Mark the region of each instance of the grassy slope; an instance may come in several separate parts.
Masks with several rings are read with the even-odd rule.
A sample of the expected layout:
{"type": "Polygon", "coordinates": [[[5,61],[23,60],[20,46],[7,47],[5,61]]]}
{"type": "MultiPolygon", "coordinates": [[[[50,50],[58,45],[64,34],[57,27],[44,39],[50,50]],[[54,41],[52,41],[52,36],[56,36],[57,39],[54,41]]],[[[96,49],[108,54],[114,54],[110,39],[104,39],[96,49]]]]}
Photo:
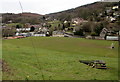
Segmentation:
{"type": "MultiPolygon", "coordinates": [[[[2,59],[2,40],[0,36],[0,59],[2,59]]],[[[0,71],[0,80],[2,80],[2,71],[0,71]]],[[[2,68],[0,66],[0,70],[2,70],[2,68]]],[[[0,65],[1,66],[1,62],[0,65]]]]}
{"type": "Polygon", "coordinates": [[[116,41],[115,47],[116,45],[115,49],[112,50],[108,48],[113,41],[94,40],[90,40],[77,38],[63,38],[39,37],[33,37],[31,38],[20,39],[8,40],[3,40],[3,59],[6,60],[9,65],[9,66],[14,74],[15,75],[11,75],[7,73],[4,73],[3,75],[3,79],[20,79],[25,80],[27,76],[29,76],[28,79],[42,79],[41,73],[43,73],[46,80],[52,79],[55,80],[93,80],[97,79],[102,80],[114,80],[118,79],[117,74],[118,76],[118,58],[117,60],[118,54],[118,44],[116,41]],[[94,69],[84,64],[77,62],[81,59],[82,60],[103,60],[107,62],[107,65],[109,69],[106,70],[94,69]],[[38,63],[39,61],[39,65],[38,63]]]}

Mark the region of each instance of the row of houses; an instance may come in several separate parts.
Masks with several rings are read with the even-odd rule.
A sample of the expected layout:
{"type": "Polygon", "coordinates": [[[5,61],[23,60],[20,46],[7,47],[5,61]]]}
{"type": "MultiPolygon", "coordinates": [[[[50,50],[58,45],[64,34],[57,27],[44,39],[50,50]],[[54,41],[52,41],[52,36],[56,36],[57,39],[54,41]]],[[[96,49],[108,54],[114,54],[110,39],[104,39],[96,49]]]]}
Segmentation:
{"type": "Polygon", "coordinates": [[[16,28],[16,34],[14,35],[19,36],[23,36],[27,37],[34,36],[45,36],[49,34],[48,32],[49,32],[48,28],[46,27],[42,27],[42,25],[31,25],[28,23],[26,23],[24,27],[25,28],[16,28]]]}
{"type": "MultiPolygon", "coordinates": [[[[53,31],[53,35],[51,36],[56,37],[67,37],[80,38],[92,39],[103,40],[111,40],[118,41],[119,40],[119,36],[113,36],[107,35],[107,36],[105,35],[109,32],[111,32],[105,28],[104,27],[100,35],[101,36],[89,36],[91,35],[81,37],[79,36],[75,36],[75,35],[71,33],[67,33],[60,31],[53,31]]],[[[120,35],[120,32],[119,33],[120,35]]]]}
{"type": "MultiPolygon", "coordinates": [[[[49,31],[43,32],[45,31],[38,31],[40,32],[36,31],[38,32],[33,32],[19,33],[17,32],[14,37],[7,37],[7,39],[14,39],[19,38],[32,37],[30,36],[40,37],[38,36],[44,37],[49,36],[49,31]]],[[[109,32],[108,29],[104,28],[103,29],[100,35],[101,36],[93,36],[95,37],[91,36],[86,36],[85,38],[89,39],[93,39],[104,40],[105,38],[106,37],[106,40],[118,40],[118,36],[106,36],[107,35],[105,34],[109,32]]],[[[75,37],[74,34],[66,33],[62,31],[53,31],[52,34],[53,37],[75,37]]],[[[78,38],[78,37],[77,36],[77,38],[78,38]]],[[[80,38],[80,37],[79,36],[79,38],[80,38]]]]}

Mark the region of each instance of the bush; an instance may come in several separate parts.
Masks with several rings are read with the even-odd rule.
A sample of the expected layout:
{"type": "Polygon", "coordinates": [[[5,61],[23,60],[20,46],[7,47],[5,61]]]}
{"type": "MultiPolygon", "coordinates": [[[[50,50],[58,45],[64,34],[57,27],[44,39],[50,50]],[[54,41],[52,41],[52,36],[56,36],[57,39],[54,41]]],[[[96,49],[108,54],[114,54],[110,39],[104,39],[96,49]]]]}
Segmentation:
{"type": "Polygon", "coordinates": [[[30,32],[33,32],[35,29],[35,27],[33,26],[30,28],[30,32]]]}
{"type": "Polygon", "coordinates": [[[88,22],[84,24],[83,24],[81,28],[86,32],[91,32],[92,22],[88,22]]]}
{"type": "Polygon", "coordinates": [[[97,34],[95,32],[91,32],[91,36],[96,36],[97,34]]]}
{"type": "Polygon", "coordinates": [[[78,29],[78,31],[77,29],[75,33],[74,31],[74,35],[77,35],[84,36],[83,31],[83,29],[78,29]]]}
{"type": "Polygon", "coordinates": [[[16,28],[20,29],[18,28],[22,28],[22,24],[18,24],[17,23],[16,28]]]}

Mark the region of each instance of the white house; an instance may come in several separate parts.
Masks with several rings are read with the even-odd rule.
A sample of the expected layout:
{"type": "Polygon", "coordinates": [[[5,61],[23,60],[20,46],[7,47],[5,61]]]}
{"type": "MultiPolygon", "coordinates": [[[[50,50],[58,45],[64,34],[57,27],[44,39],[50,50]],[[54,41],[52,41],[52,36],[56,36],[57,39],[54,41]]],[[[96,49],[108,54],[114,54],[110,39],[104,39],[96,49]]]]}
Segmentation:
{"type": "Polygon", "coordinates": [[[73,18],[72,21],[74,24],[79,24],[84,22],[88,22],[88,21],[78,17],[79,18],[73,18]]]}
{"type": "Polygon", "coordinates": [[[52,36],[55,37],[64,37],[64,33],[60,31],[53,31],[52,36]]]}
{"type": "Polygon", "coordinates": [[[115,21],[116,19],[117,18],[111,17],[110,16],[110,21],[115,21]]]}
{"type": "Polygon", "coordinates": [[[118,9],[120,7],[118,6],[113,6],[112,9],[118,9]]]}
{"type": "Polygon", "coordinates": [[[19,36],[21,36],[28,37],[32,35],[29,33],[17,33],[14,35],[19,36]]]}
{"type": "Polygon", "coordinates": [[[20,28],[18,29],[17,27],[16,31],[18,32],[23,31],[30,31],[30,28],[20,28]]]}
{"type": "Polygon", "coordinates": [[[106,40],[118,40],[118,36],[108,36],[107,35],[106,40]]]}
{"type": "Polygon", "coordinates": [[[107,35],[108,29],[107,28],[103,28],[100,34],[100,37],[105,37],[106,33],[107,35]]]}
{"type": "Polygon", "coordinates": [[[34,36],[46,36],[46,34],[34,34],[34,36]]]}
{"type": "Polygon", "coordinates": [[[65,23],[69,22],[65,20],[64,23],[65,23]]]}

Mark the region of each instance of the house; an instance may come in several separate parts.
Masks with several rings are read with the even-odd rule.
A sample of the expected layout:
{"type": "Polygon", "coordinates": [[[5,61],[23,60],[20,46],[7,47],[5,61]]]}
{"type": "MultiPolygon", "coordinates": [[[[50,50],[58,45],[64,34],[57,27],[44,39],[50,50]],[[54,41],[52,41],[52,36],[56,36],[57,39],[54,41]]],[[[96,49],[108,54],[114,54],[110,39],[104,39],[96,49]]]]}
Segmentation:
{"type": "Polygon", "coordinates": [[[35,32],[33,36],[46,36],[47,32],[41,31],[37,32],[35,32]]]}
{"type": "Polygon", "coordinates": [[[65,23],[69,22],[65,20],[64,23],[65,23]]]}
{"type": "Polygon", "coordinates": [[[41,26],[39,25],[35,25],[25,24],[24,28],[17,28],[16,31],[18,32],[22,32],[20,31],[24,32],[22,31],[30,32],[32,26],[33,27],[35,28],[35,31],[38,31],[41,26]]]}
{"type": "Polygon", "coordinates": [[[57,19],[54,19],[55,22],[57,19]]]}
{"type": "Polygon", "coordinates": [[[71,26],[76,26],[76,24],[71,24],[71,26]]]}
{"type": "Polygon", "coordinates": [[[119,6],[113,6],[112,9],[114,10],[119,8],[119,6]]]}
{"type": "Polygon", "coordinates": [[[106,40],[111,40],[118,41],[118,38],[120,37],[116,36],[106,36],[106,40]]]}
{"type": "Polygon", "coordinates": [[[111,12],[111,10],[106,10],[106,12],[107,14],[111,12]]]}
{"type": "Polygon", "coordinates": [[[40,30],[45,33],[49,30],[45,27],[44,27],[40,30]]]}
{"type": "Polygon", "coordinates": [[[64,37],[64,32],[60,31],[53,31],[52,36],[55,37],[64,37]]]}
{"type": "Polygon", "coordinates": [[[42,33],[43,34],[44,33],[45,34],[50,30],[46,27],[40,27],[37,32],[42,33]]]}
{"type": "Polygon", "coordinates": [[[46,36],[46,34],[34,34],[34,36],[46,36]]]}
{"type": "Polygon", "coordinates": [[[30,28],[30,23],[25,23],[24,26],[26,28],[30,28]]]}
{"type": "Polygon", "coordinates": [[[110,19],[111,22],[116,21],[116,18],[111,16],[110,19]]]}
{"type": "Polygon", "coordinates": [[[119,12],[115,12],[114,11],[113,16],[118,17],[120,16],[119,12]]]}
{"type": "Polygon", "coordinates": [[[26,31],[30,31],[30,28],[17,28],[16,30],[17,32],[26,31]]]}
{"type": "Polygon", "coordinates": [[[112,8],[110,7],[106,7],[106,12],[107,14],[111,12],[112,8]]]}
{"type": "Polygon", "coordinates": [[[29,37],[31,36],[31,33],[18,33],[17,31],[16,36],[20,36],[29,37]]]}
{"type": "Polygon", "coordinates": [[[12,23],[12,20],[9,20],[8,23],[12,23]]]}
{"type": "Polygon", "coordinates": [[[72,19],[72,23],[76,24],[80,24],[84,22],[89,22],[83,19],[78,17],[79,18],[74,18],[72,19]]]}
{"type": "Polygon", "coordinates": [[[30,25],[31,28],[32,26],[36,28],[40,28],[42,26],[40,25],[30,25]]]}
{"type": "Polygon", "coordinates": [[[108,29],[104,28],[103,28],[100,34],[100,37],[105,38],[106,35],[108,31],[108,29]]]}
{"type": "Polygon", "coordinates": [[[64,35],[64,37],[78,37],[73,35],[75,34],[70,32],[65,32],[64,35]]]}
{"type": "Polygon", "coordinates": [[[34,33],[36,32],[28,32],[32,35],[30,36],[34,36],[34,33]]]}
{"type": "Polygon", "coordinates": [[[104,13],[99,13],[99,16],[102,16],[103,14],[104,13]]]}
{"type": "Polygon", "coordinates": [[[49,36],[49,30],[45,27],[40,27],[37,32],[36,30],[32,35],[33,36],[49,36]]]}

